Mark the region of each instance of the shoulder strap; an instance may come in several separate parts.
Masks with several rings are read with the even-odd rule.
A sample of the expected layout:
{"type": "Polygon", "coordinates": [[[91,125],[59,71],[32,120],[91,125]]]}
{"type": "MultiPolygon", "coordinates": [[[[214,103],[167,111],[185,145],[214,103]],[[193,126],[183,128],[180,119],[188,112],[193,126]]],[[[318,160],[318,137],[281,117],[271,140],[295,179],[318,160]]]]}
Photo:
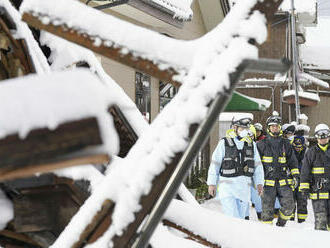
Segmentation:
{"type": "Polygon", "coordinates": [[[223,138],[225,139],[225,144],[231,147],[235,146],[235,143],[232,138],[227,137],[223,138]]]}

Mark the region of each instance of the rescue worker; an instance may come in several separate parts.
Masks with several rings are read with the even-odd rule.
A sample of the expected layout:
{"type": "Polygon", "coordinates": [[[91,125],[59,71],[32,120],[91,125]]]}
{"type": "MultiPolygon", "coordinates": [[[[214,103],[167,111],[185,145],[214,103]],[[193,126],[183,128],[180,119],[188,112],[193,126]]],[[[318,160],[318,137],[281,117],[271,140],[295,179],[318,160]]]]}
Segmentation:
{"type": "Polygon", "coordinates": [[[281,117],[274,113],[267,120],[267,130],[268,134],[266,139],[259,141],[257,145],[264,169],[265,176],[264,193],[262,199],[262,222],[272,224],[274,216],[274,206],[276,197],[278,197],[281,207],[280,207],[278,219],[276,225],[279,226],[285,226],[286,223],[290,218],[294,210],[294,204],[293,193],[291,187],[292,182],[295,189],[298,185],[299,173],[297,166],[297,161],[294,155],[293,149],[288,140],[283,138],[280,125],[281,125],[281,117]],[[293,179],[289,179],[288,170],[290,169],[293,179]]]}
{"type": "Polygon", "coordinates": [[[296,128],[294,124],[287,124],[289,123],[285,124],[282,127],[282,129],[284,138],[289,139],[291,141],[293,140],[296,128]]]}
{"type": "Polygon", "coordinates": [[[306,199],[308,195],[312,202],[315,220],[315,230],[327,230],[330,225],[330,202],[329,198],[330,184],[330,149],[329,147],[330,131],[329,127],[325,124],[318,124],[315,129],[315,136],[317,139],[317,145],[314,146],[307,150],[302,164],[301,175],[300,189],[306,199]]]}
{"type": "Polygon", "coordinates": [[[215,196],[220,200],[222,208],[222,212],[227,215],[243,219],[245,218],[246,209],[249,207],[250,195],[250,187],[252,183],[252,177],[260,196],[263,192],[264,174],[260,157],[255,144],[248,135],[248,130],[252,120],[248,117],[243,116],[239,118],[233,118],[232,123],[233,128],[236,135],[234,138],[226,137],[220,140],[212,156],[212,161],[209,168],[207,183],[209,186],[208,190],[210,195],[215,196]]]}
{"type": "Polygon", "coordinates": [[[264,135],[263,126],[259,123],[255,123],[254,126],[256,130],[256,141],[259,141],[264,139],[267,137],[264,135]]]}
{"type": "MultiPolygon", "coordinates": [[[[306,199],[298,188],[297,187],[294,191],[295,208],[297,211],[298,223],[301,223],[305,221],[307,217],[307,199],[306,199]]],[[[305,139],[303,136],[295,136],[292,142],[292,147],[293,145],[295,155],[298,161],[298,168],[300,173],[301,173],[302,161],[306,152],[305,139]]],[[[295,212],[294,210],[293,217],[292,215],[291,220],[294,220],[295,212]]]]}

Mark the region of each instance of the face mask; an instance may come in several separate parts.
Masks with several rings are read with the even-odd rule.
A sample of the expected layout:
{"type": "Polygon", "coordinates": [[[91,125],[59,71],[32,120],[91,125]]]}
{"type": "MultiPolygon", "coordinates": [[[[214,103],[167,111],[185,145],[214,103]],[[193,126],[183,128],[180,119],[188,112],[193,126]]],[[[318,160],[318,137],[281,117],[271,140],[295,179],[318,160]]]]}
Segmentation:
{"type": "Polygon", "coordinates": [[[239,132],[238,131],[238,136],[240,136],[242,138],[249,136],[249,133],[247,129],[245,129],[243,130],[239,132]]]}
{"type": "Polygon", "coordinates": [[[294,138],[294,136],[292,136],[288,138],[291,142],[294,138]]]}

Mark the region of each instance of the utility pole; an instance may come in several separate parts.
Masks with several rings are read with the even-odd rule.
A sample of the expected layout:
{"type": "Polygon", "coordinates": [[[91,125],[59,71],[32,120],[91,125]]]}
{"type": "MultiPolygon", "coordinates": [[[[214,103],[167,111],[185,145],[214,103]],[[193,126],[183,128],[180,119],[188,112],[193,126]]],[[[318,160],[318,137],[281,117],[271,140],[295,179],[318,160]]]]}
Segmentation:
{"type": "Polygon", "coordinates": [[[295,15],[294,0],[291,0],[291,41],[292,65],[293,63],[292,70],[292,80],[293,86],[295,90],[295,101],[296,109],[295,107],[296,113],[296,121],[299,125],[300,108],[299,101],[299,83],[296,78],[297,66],[297,57],[296,38],[296,28],[295,26],[296,22],[295,15]]]}

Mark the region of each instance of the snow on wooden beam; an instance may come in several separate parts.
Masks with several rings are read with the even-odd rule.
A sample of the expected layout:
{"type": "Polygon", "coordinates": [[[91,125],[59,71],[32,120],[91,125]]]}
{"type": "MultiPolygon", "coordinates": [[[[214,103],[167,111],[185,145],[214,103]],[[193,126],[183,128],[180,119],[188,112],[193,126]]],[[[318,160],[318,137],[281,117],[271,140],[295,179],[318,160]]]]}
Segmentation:
{"type": "Polygon", "coordinates": [[[38,17],[36,17],[29,13],[23,13],[22,20],[26,22],[30,25],[38,29],[47,31],[53,34],[77,44],[87,48],[95,52],[111,59],[118,62],[128,66],[164,81],[170,83],[177,87],[177,86],[182,85],[171,78],[178,73],[172,68],[164,70],[160,70],[156,64],[149,60],[135,57],[131,52],[124,54],[121,52],[121,48],[108,47],[103,44],[95,47],[95,38],[91,37],[86,34],[81,34],[77,31],[69,28],[66,26],[56,26],[50,23],[46,24],[42,23],[38,17]]]}
{"type": "Polygon", "coordinates": [[[216,244],[212,243],[208,241],[204,238],[199,235],[194,234],[193,232],[188,230],[188,229],[182,227],[168,220],[165,219],[162,221],[165,226],[168,226],[177,230],[189,236],[188,237],[188,238],[201,244],[207,247],[216,248],[222,248],[216,244]]]}
{"type": "Polygon", "coordinates": [[[12,34],[10,30],[13,24],[12,23],[8,21],[8,16],[6,19],[6,13],[4,9],[1,9],[0,16],[0,27],[2,31],[8,39],[8,40],[10,44],[8,44],[12,50],[12,55],[13,53],[14,60],[18,58],[19,62],[13,61],[14,62],[8,64],[8,78],[19,76],[19,74],[18,70],[20,69],[22,70],[21,74],[35,73],[36,71],[30,56],[28,50],[25,40],[21,39],[15,39],[12,34]]]}
{"type": "Polygon", "coordinates": [[[84,156],[68,159],[63,159],[51,162],[45,163],[26,166],[22,166],[18,168],[10,170],[0,170],[0,181],[10,180],[13,179],[27,177],[31,176],[37,173],[41,173],[50,172],[55,170],[69,167],[74,166],[88,164],[104,164],[109,163],[110,159],[109,155],[105,154],[96,154],[92,155],[84,156]]]}
{"type": "Polygon", "coordinates": [[[106,230],[107,230],[111,223],[111,216],[113,209],[115,205],[112,201],[106,199],[103,203],[101,208],[98,212],[93,218],[91,222],[87,225],[85,229],[81,234],[78,241],[74,244],[73,244],[71,248],[80,248],[84,247],[85,243],[92,243],[96,241],[99,237],[103,235],[106,230]]]}
{"type": "Polygon", "coordinates": [[[10,135],[0,140],[0,180],[2,180],[32,175],[33,173],[50,171],[56,169],[82,164],[87,164],[104,163],[110,160],[106,154],[94,154],[90,156],[80,157],[65,160],[60,156],[66,156],[73,152],[81,150],[81,149],[102,144],[99,128],[96,118],[92,117],[60,124],[54,131],[47,128],[35,129],[31,131],[27,137],[23,140],[16,134],[10,135]]]}

